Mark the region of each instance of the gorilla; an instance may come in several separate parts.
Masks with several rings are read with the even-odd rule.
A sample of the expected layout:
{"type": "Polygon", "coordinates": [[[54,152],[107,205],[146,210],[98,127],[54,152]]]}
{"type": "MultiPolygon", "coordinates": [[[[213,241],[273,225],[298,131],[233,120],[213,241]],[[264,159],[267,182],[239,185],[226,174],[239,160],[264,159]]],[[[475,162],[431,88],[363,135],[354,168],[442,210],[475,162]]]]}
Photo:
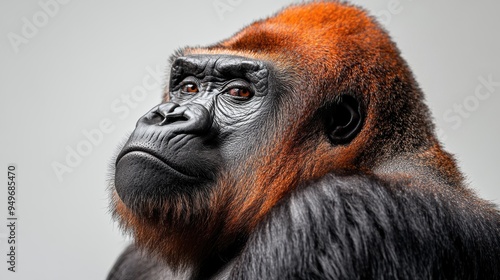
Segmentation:
{"type": "Polygon", "coordinates": [[[124,231],[132,235],[135,241],[119,258],[109,274],[108,279],[439,279],[500,279],[500,214],[496,206],[478,197],[467,185],[452,156],[443,149],[435,134],[430,114],[422,93],[396,46],[380,25],[362,10],[349,4],[333,1],[318,1],[289,6],[272,17],[252,23],[228,39],[207,47],[185,47],[171,57],[170,77],[162,102],[139,119],[134,131],[117,155],[111,187],[111,209],[124,231]]]}

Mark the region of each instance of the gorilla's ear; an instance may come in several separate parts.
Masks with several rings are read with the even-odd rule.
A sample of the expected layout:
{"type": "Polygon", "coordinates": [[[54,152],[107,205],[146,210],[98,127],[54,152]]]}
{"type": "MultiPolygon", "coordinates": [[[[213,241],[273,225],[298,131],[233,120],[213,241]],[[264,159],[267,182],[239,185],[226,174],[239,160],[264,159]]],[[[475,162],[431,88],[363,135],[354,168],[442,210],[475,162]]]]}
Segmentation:
{"type": "Polygon", "coordinates": [[[349,143],[359,132],[361,130],[364,117],[362,111],[361,107],[358,101],[355,97],[348,95],[343,95],[336,103],[329,106],[326,111],[326,132],[332,144],[336,145],[349,143]]]}

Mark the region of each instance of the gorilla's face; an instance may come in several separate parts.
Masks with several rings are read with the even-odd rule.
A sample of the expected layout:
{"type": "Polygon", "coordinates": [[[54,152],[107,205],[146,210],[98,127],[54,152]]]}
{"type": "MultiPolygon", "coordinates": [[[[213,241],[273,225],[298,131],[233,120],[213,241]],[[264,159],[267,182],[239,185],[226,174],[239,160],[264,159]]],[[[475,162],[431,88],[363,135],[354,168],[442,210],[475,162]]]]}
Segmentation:
{"type": "Polygon", "coordinates": [[[233,167],[240,166],[257,147],[263,139],[262,131],[271,107],[275,100],[269,92],[270,86],[270,69],[264,62],[242,57],[223,55],[191,55],[177,58],[172,65],[169,94],[166,102],[155,107],[139,120],[134,131],[116,159],[115,188],[122,201],[131,209],[137,213],[141,213],[141,207],[146,204],[162,207],[165,201],[196,192],[209,190],[217,180],[220,173],[230,167],[233,173],[239,171],[233,167]]]}

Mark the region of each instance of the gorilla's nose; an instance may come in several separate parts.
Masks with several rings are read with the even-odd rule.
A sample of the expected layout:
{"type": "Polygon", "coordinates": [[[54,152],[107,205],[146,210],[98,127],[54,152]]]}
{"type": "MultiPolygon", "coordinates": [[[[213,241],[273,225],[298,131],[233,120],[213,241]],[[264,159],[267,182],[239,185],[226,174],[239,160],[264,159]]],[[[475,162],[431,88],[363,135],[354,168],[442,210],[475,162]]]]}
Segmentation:
{"type": "Polygon", "coordinates": [[[187,120],[184,114],[186,110],[186,106],[179,106],[179,104],[175,103],[165,103],[167,104],[162,104],[158,106],[155,113],[159,115],[161,121],[157,124],[162,126],[165,125],[178,121],[185,121],[187,120]]]}
{"type": "Polygon", "coordinates": [[[155,124],[180,133],[195,134],[207,132],[212,127],[212,118],[210,112],[203,106],[199,104],[193,104],[181,105],[171,102],[168,103],[160,104],[154,113],[160,118],[154,118],[158,121],[155,124]]]}

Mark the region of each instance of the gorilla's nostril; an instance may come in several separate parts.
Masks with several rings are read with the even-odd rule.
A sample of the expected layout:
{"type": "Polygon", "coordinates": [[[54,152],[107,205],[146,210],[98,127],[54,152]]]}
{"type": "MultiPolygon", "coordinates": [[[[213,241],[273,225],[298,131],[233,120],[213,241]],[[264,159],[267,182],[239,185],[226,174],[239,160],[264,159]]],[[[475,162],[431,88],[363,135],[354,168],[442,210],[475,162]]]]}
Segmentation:
{"type": "Polygon", "coordinates": [[[175,122],[180,121],[185,121],[189,119],[185,114],[185,111],[188,109],[185,107],[179,107],[179,105],[175,106],[176,107],[171,108],[169,112],[165,113],[163,110],[162,115],[164,118],[161,123],[157,124],[160,125],[164,125],[175,122]]]}
{"type": "Polygon", "coordinates": [[[187,134],[202,133],[206,133],[212,126],[212,121],[213,119],[210,112],[202,105],[196,104],[180,105],[172,102],[168,102],[152,108],[149,112],[138,121],[136,128],[140,130],[152,126],[162,127],[162,131],[167,131],[171,133],[183,133],[187,134]]]}
{"type": "Polygon", "coordinates": [[[165,103],[158,106],[156,110],[156,113],[160,114],[161,116],[166,117],[166,115],[172,112],[181,105],[178,104],[173,102],[168,102],[170,103],[165,103]]]}

